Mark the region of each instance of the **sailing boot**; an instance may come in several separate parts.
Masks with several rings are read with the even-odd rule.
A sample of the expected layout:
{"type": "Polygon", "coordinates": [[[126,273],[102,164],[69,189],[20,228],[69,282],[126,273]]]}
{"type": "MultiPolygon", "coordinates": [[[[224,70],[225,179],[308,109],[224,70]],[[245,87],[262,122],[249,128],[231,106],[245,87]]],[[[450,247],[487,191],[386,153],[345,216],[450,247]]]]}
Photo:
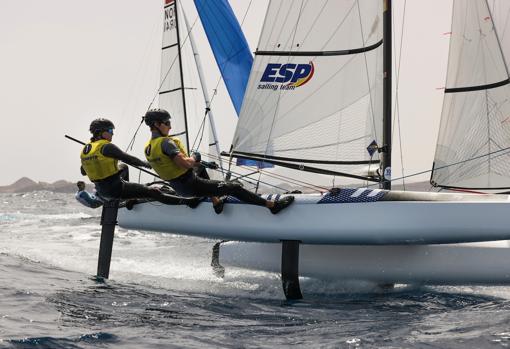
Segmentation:
{"type": "Polygon", "coordinates": [[[290,205],[294,202],[294,196],[287,196],[274,202],[274,206],[271,208],[270,209],[271,213],[276,214],[290,205]]]}
{"type": "Polygon", "coordinates": [[[226,197],[224,196],[219,198],[218,197],[219,201],[217,204],[213,204],[213,208],[216,214],[221,214],[223,212],[224,204],[226,200],[226,197]]]}

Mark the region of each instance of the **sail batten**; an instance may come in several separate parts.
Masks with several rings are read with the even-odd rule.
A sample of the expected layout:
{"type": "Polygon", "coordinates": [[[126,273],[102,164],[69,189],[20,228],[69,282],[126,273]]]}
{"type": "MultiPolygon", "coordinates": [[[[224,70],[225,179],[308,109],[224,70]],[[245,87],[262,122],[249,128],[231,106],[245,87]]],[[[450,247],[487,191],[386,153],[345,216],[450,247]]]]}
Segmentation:
{"type": "Polygon", "coordinates": [[[462,87],[451,88],[447,88],[445,89],[445,93],[469,92],[483,90],[487,90],[503,86],[509,84],[510,84],[510,79],[506,79],[495,83],[476,86],[462,87]]]}
{"type": "Polygon", "coordinates": [[[333,56],[350,55],[357,54],[370,51],[375,49],[382,45],[384,41],[380,40],[379,42],[370,46],[352,49],[332,51],[256,51],[254,55],[260,55],[283,56],[333,56]]]}

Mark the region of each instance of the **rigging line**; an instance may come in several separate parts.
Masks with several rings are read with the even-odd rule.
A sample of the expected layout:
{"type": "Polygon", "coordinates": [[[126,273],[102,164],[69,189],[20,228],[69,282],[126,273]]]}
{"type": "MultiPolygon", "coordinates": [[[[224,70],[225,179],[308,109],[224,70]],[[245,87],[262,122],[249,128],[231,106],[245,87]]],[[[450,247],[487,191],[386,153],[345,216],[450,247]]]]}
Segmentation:
{"type": "MultiPolygon", "coordinates": [[[[481,158],[489,156],[489,157],[495,154],[500,154],[497,157],[505,155],[510,154],[510,147],[509,147],[495,151],[491,153],[480,155],[470,159],[464,160],[454,163],[431,169],[431,170],[424,171],[410,175],[406,176],[406,178],[435,171],[447,168],[454,166],[461,165],[461,164],[480,159],[481,158]]],[[[403,178],[398,178],[394,180],[399,180],[403,178]]]]}
{"type": "MultiPolygon", "coordinates": [[[[329,190],[329,189],[315,184],[302,181],[296,179],[291,177],[286,176],[279,174],[273,173],[259,169],[260,174],[271,178],[283,180],[287,182],[288,183],[293,184],[300,185],[309,189],[320,192],[320,191],[329,190]]],[[[239,166],[245,169],[250,169],[246,166],[239,166]]]]}
{"type": "MultiPolygon", "coordinates": [[[[157,31],[159,26],[157,21],[155,21],[152,29],[150,33],[150,38],[147,42],[144,51],[145,52],[138,65],[138,68],[133,80],[129,89],[127,101],[133,101],[135,99],[136,105],[138,101],[138,95],[137,93],[136,100],[133,96],[135,92],[135,86],[139,76],[142,76],[142,84],[145,80],[143,77],[147,76],[148,66],[151,65],[143,62],[148,62],[148,58],[151,50],[148,48],[152,47],[155,40],[157,31]],[[144,69],[145,68],[145,72],[142,72],[144,69]]],[[[121,117],[128,113],[128,105],[131,103],[126,103],[121,113],[121,117]]]]}
{"type": "MultiPolygon", "coordinates": [[[[456,29],[454,32],[454,21],[456,14],[456,2],[452,2],[452,9],[450,17],[450,33],[448,48],[447,67],[447,72],[445,75],[445,88],[448,87],[449,82],[449,78],[448,73],[454,54],[452,47],[453,47],[453,36],[458,35],[456,29]]],[[[450,109],[446,109],[448,100],[443,92],[443,98],[441,116],[439,124],[439,131],[437,136],[436,143],[437,145],[444,137],[442,130],[448,130],[450,123],[453,123],[452,118],[448,117],[448,119],[442,116],[451,114],[452,106],[455,106],[455,100],[452,99],[452,102],[450,106],[450,109]]],[[[455,81],[459,81],[458,80],[460,73],[460,69],[458,69],[456,73],[455,81]]],[[[436,149],[435,151],[434,158],[439,155],[439,150],[436,144],[436,149]]],[[[464,49],[463,45],[460,49],[461,56],[464,49]]],[[[463,105],[461,111],[464,112],[465,105],[463,105]]],[[[464,38],[465,32],[465,27],[462,35],[464,38]]],[[[458,33],[460,33],[460,29],[459,27],[458,33]]],[[[463,19],[467,22],[465,18],[463,19]]]]}
{"type": "MultiPolygon", "coordinates": [[[[223,79],[221,72],[220,73],[220,77],[219,77],[215,87],[213,90],[213,93],[210,101],[209,102],[209,108],[211,108],[216,95],[216,93],[217,89],[218,91],[219,85],[223,79]]],[[[252,3],[253,0],[250,0],[250,1],[241,21],[240,26],[242,30],[242,28],[247,17],[249,11],[251,7],[252,3]]],[[[229,62],[231,57],[233,57],[231,51],[228,56],[229,56],[226,62],[227,63],[229,62]]]]}
{"type": "MultiPolygon", "coordinates": [[[[353,3],[352,7],[348,10],[344,17],[339,21],[339,23],[333,32],[330,36],[325,42],[323,46],[322,44],[322,49],[324,49],[334,37],[336,33],[337,33],[347,20],[352,11],[354,10],[355,4],[353,3]]],[[[359,11],[359,1],[355,1],[358,5],[358,13],[359,11]]],[[[311,32],[312,29],[311,28],[309,32],[311,32]]],[[[365,45],[364,44],[363,42],[363,48],[365,45]]]]}
{"type": "MultiPolygon", "coordinates": [[[[491,126],[490,122],[489,103],[489,95],[488,90],[485,90],[485,100],[487,129],[488,145],[488,150],[491,154],[491,126]]],[[[503,61],[504,61],[504,57],[501,48],[499,44],[499,40],[493,20],[489,4],[487,0],[485,2],[487,10],[489,14],[493,29],[495,34],[503,61]]],[[[486,82],[488,76],[486,66],[487,62],[485,62],[485,55],[482,55],[483,63],[483,69],[485,74],[486,82]]],[[[491,158],[489,155],[487,162],[488,166],[489,177],[490,179],[491,167],[491,158]]],[[[506,70],[507,74],[507,77],[509,77],[508,70],[506,70]]],[[[482,33],[480,26],[480,33],[482,33]]],[[[505,70],[507,68],[505,63],[505,70]]],[[[485,42],[485,36],[483,41],[485,42]]]]}
{"type": "MultiPolygon", "coordinates": [[[[481,168],[476,164],[478,163],[474,163],[469,166],[460,166],[454,170],[450,176],[451,177],[461,177],[465,175],[467,173],[471,173],[472,169],[478,170],[481,168]]],[[[492,157],[493,161],[502,156],[508,156],[509,152],[505,150],[509,149],[507,148],[505,149],[501,149],[501,153],[492,157]]],[[[490,140],[480,146],[479,150],[478,150],[474,152],[475,154],[479,152],[484,147],[485,147],[490,140]]],[[[492,153],[486,154],[482,154],[480,157],[488,156],[491,157],[491,154],[493,154],[497,153],[497,151],[492,153]]],[[[476,176],[476,172],[475,170],[475,174],[476,176]]]]}
{"type": "MultiPolygon", "coordinates": [[[[504,39],[508,28],[508,26],[510,19],[510,10],[508,11],[507,12],[506,19],[504,20],[504,24],[503,28],[502,37],[500,38],[504,39]]],[[[493,13],[496,13],[496,11],[493,11],[493,13]]]]}
{"type": "Polygon", "coordinates": [[[142,119],[140,123],[135,131],[134,135],[133,136],[125,150],[126,152],[131,151],[134,145],[135,140],[138,133],[140,129],[140,128],[144,121],[143,116],[142,119]]]}
{"type": "Polygon", "coordinates": [[[498,44],[500,54],[501,54],[504,64],[507,75],[507,77],[510,77],[509,71],[508,68],[508,63],[506,60],[503,49],[501,43],[500,38],[496,29],[495,24],[493,19],[493,15],[490,9],[490,7],[487,1],[485,1],[493,27],[495,36],[498,44]]]}
{"type": "MultiPolygon", "coordinates": [[[[366,51],[363,54],[365,65],[366,77],[368,86],[369,96],[370,111],[371,113],[372,125],[375,139],[378,140],[377,134],[377,130],[375,117],[375,113],[373,103],[374,103],[372,95],[371,83],[369,74],[369,70],[366,51]]],[[[363,47],[366,45],[364,32],[363,27],[361,11],[359,1],[357,1],[358,14],[361,33],[362,39],[363,47]]],[[[369,164],[367,174],[369,174],[371,169],[371,164],[369,164]]],[[[377,66],[377,58],[376,60],[376,68],[377,66]]]]}
{"type": "MultiPolygon", "coordinates": [[[[170,66],[160,84],[156,92],[147,109],[148,111],[152,106],[168,76],[179,56],[179,54],[177,54],[174,58],[170,66]]],[[[187,32],[187,34],[180,46],[178,50],[182,50],[189,37],[189,36],[197,22],[198,18],[198,16],[197,16],[187,32]]],[[[184,87],[184,81],[181,81],[183,85],[183,89],[184,87]]]]}
{"type": "MultiPolygon", "coordinates": [[[[256,180],[250,180],[245,177],[243,177],[244,175],[238,172],[232,171],[228,171],[231,173],[237,176],[229,181],[238,180],[244,181],[252,185],[256,185],[258,183],[254,181],[256,180]]],[[[278,186],[267,182],[261,181],[259,182],[270,187],[278,189],[283,191],[287,191],[287,189],[278,186]]],[[[220,171],[217,169],[212,169],[215,171],[220,171]]]]}
{"type": "MultiPolygon", "coordinates": [[[[154,96],[146,110],[150,110],[154,102],[160,91],[176,61],[179,56],[179,54],[177,54],[174,58],[170,66],[160,84],[154,96]]],[[[180,46],[181,51],[188,39],[190,34],[194,27],[198,19],[198,15],[194,21],[189,30],[185,38],[180,46]]],[[[143,117],[142,120],[134,134],[127,148],[128,149],[133,147],[137,134],[143,122],[143,117]]],[[[183,87],[184,89],[184,81],[181,81],[183,87]]],[[[176,9],[177,11],[177,6],[176,9]]]]}
{"type": "MultiPolygon", "coordinates": [[[[374,130],[374,134],[377,140],[377,129],[375,123],[375,112],[373,106],[373,102],[371,84],[369,73],[369,68],[368,66],[367,55],[365,51],[363,54],[364,57],[366,77],[367,80],[369,93],[368,93],[370,100],[370,109],[372,117],[372,121],[373,125],[372,126],[374,130]]],[[[364,48],[366,44],[364,32],[363,27],[361,11],[359,1],[357,1],[358,15],[361,33],[363,46],[364,48]]]]}
{"type": "MultiPolygon", "coordinates": [[[[276,104],[276,107],[274,111],[270,129],[268,135],[267,141],[266,144],[266,148],[264,152],[264,156],[261,158],[264,159],[269,149],[270,142],[276,120],[276,116],[277,116],[280,105],[280,102],[283,91],[281,90],[278,91],[278,96],[276,104]]],[[[290,49],[294,48],[295,38],[297,33],[297,29],[302,13],[304,5],[304,0],[302,0],[298,15],[296,22],[294,26],[290,49]]],[[[286,63],[290,62],[291,57],[289,56],[286,63]]]]}
{"type": "MultiPolygon", "coordinates": [[[[330,190],[328,189],[323,187],[312,183],[299,180],[292,177],[287,176],[280,174],[270,172],[266,170],[260,169],[258,171],[266,176],[285,180],[290,183],[295,184],[299,184],[308,188],[311,189],[317,190],[317,188],[323,190],[330,190]]],[[[218,159],[220,158],[216,155],[209,153],[201,153],[211,159],[218,159]]],[[[244,169],[251,169],[249,166],[241,165],[242,166],[233,165],[244,169]]]]}
{"type": "MultiPolygon", "coordinates": [[[[290,23],[288,27],[292,26],[293,28],[291,32],[294,35],[289,35],[286,42],[282,43],[281,42],[281,46],[286,47],[288,47],[290,41],[290,50],[292,51],[294,45],[297,29],[301,15],[308,4],[307,2],[305,5],[304,1],[301,1],[301,5],[299,6],[298,19],[295,23],[290,23]]],[[[293,9],[291,8],[281,26],[281,28],[286,28],[287,26],[287,22],[291,17],[290,15],[293,9]]],[[[278,37],[278,43],[280,37],[278,37]]],[[[293,4],[290,5],[293,6],[293,4]]],[[[277,42],[274,43],[277,44],[277,42]]],[[[280,34],[282,33],[281,31],[280,34]]]]}
{"type": "Polygon", "coordinates": [[[198,149],[200,146],[202,142],[204,134],[205,128],[205,124],[207,116],[209,112],[209,108],[206,108],[205,113],[198,131],[196,136],[195,137],[192,147],[192,149],[198,149]],[[195,147],[197,140],[200,135],[200,139],[198,141],[196,148],[195,147]]]}
{"type": "Polygon", "coordinates": [[[298,180],[294,178],[274,173],[266,172],[268,173],[261,173],[268,177],[271,177],[277,179],[284,180],[289,183],[292,184],[300,185],[309,189],[320,192],[323,191],[327,191],[330,189],[314,184],[315,183],[310,183],[298,180]]]}
{"type": "MultiPolygon", "coordinates": [[[[393,121],[393,127],[395,127],[395,118],[397,118],[399,138],[399,144],[401,163],[401,168],[402,176],[405,176],[404,162],[402,140],[400,113],[399,94],[400,74],[402,58],[403,47],[405,27],[405,20],[407,0],[404,1],[403,9],[401,29],[400,45],[399,52],[398,62],[399,63],[395,62],[396,66],[396,85],[395,108],[395,113],[393,121]]],[[[405,180],[404,178],[402,182],[403,186],[403,189],[406,190],[405,180]]],[[[394,46],[396,42],[394,39],[394,46]]],[[[394,47],[394,48],[396,52],[396,47],[394,47]]],[[[392,141],[395,139],[392,137],[392,141]]],[[[395,134],[394,130],[392,133],[395,134]]]]}
{"type": "MultiPolygon", "coordinates": [[[[315,18],[310,26],[310,28],[304,37],[303,37],[302,41],[303,45],[312,31],[312,28],[315,27],[316,24],[323,12],[329,1],[330,0],[327,0],[323,5],[319,12],[315,18]]],[[[325,47],[324,45],[323,48],[325,47]]]]}

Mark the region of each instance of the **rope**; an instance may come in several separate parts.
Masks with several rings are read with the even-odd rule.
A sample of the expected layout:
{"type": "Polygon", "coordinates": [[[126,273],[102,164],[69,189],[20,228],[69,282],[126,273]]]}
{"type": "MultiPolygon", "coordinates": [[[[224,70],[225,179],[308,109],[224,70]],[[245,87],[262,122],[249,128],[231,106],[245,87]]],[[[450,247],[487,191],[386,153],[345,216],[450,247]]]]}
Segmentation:
{"type": "MultiPolygon", "coordinates": [[[[375,113],[373,109],[373,101],[372,92],[370,88],[371,84],[369,73],[369,70],[367,58],[367,52],[363,53],[363,54],[365,65],[365,69],[367,82],[369,90],[370,104],[370,108],[372,119],[374,134],[375,138],[378,139],[376,131],[377,129],[375,121],[375,113]]],[[[357,3],[359,21],[360,23],[360,27],[361,33],[363,40],[363,46],[365,46],[365,38],[363,29],[362,16],[359,1],[357,3]]],[[[370,170],[370,165],[369,167],[369,172],[370,170]]]]}
{"type": "Polygon", "coordinates": [[[197,135],[196,135],[191,148],[192,150],[194,149],[198,149],[200,146],[202,142],[204,134],[205,128],[205,124],[207,116],[210,110],[210,108],[206,108],[205,111],[205,113],[198,131],[197,135]],[[197,143],[197,138],[198,140],[198,144],[195,143],[197,143]]]}
{"type": "MultiPolygon", "coordinates": [[[[265,176],[277,179],[283,180],[291,184],[299,185],[318,192],[328,191],[329,189],[322,186],[316,185],[312,183],[307,182],[295,179],[284,175],[278,174],[261,169],[258,169],[258,171],[252,174],[258,173],[265,176]]],[[[208,153],[204,153],[205,156],[211,159],[218,159],[218,157],[213,154],[208,153]]],[[[231,163],[230,161],[228,172],[233,173],[237,175],[240,173],[235,173],[231,171],[231,163]]],[[[262,182],[260,183],[264,184],[269,185],[273,187],[281,189],[280,187],[266,183],[262,182]]],[[[245,169],[250,169],[250,167],[246,166],[236,166],[245,169]]],[[[225,169],[222,170],[226,171],[225,169]]]]}
{"type": "MultiPolygon", "coordinates": [[[[179,55],[176,55],[173,60],[170,66],[160,84],[156,92],[147,109],[148,110],[151,108],[162,87],[165,82],[179,55]]],[[[198,16],[197,16],[190,27],[189,32],[188,30],[186,36],[184,39],[179,48],[179,52],[183,48],[188,39],[190,34],[195,26],[198,19],[198,16]]]]}
{"type": "Polygon", "coordinates": [[[142,119],[136,130],[127,147],[125,151],[131,151],[134,145],[135,140],[140,128],[144,121],[143,116],[142,119]]]}
{"type": "MultiPolygon", "coordinates": [[[[496,156],[501,156],[510,154],[510,147],[506,147],[508,148],[501,149],[490,153],[477,156],[473,158],[446,165],[432,169],[414,173],[415,174],[408,175],[393,179],[390,181],[392,182],[409,178],[428,173],[431,173],[432,171],[436,171],[455,166],[470,162],[485,157],[493,155],[498,153],[502,153],[496,156]]],[[[368,186],[372,186],[377,185],[379,184],[372,184],[368,186]]]]}
{"type": "MultiPolygon", "coordinates": [[[[405,178],[405,174],[403,154],[402,140],[401,125],[400,116],[399,93],[400,73],[402,57],[403,46],[405,27],[405,17],[407,0],[405,0],[403,8],[402,21],[400,42],[398,62],[399,63],[395,62],[396,66],[396,85],[395,108],[395,114],[393,120],[393,127],[395,127],[395,118],[397,118],[399,139],[399,145],[401,162],[402,180],[404,190],[406,190],[405,178]]],[[[396,47],[394,47],[394,51],[396,52],[396,47]]],[[[395,134],[394,129],[393,129],[392,133],[395,134]]],[[[395,45],[396,40],[393,40],[395,45]]],[[[393,142],[394,137],[392,137],[393,142]]]]}

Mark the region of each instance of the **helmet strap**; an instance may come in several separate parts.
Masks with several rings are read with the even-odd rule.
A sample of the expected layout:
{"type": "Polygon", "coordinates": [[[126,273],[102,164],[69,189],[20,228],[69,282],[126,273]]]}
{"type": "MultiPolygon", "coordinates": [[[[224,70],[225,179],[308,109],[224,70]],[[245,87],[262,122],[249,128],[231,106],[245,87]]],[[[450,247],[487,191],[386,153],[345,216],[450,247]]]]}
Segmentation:
{"type": "MultiPolygon", "coordinates": [[[[164,137],[163,133],[161,131],[159,125],[157,128],[154,123],[154,126],[158,132],[161,137],[164,137]]],[[[162,124],[160,123],[159,123],[160,125],[162,124]]]]}

